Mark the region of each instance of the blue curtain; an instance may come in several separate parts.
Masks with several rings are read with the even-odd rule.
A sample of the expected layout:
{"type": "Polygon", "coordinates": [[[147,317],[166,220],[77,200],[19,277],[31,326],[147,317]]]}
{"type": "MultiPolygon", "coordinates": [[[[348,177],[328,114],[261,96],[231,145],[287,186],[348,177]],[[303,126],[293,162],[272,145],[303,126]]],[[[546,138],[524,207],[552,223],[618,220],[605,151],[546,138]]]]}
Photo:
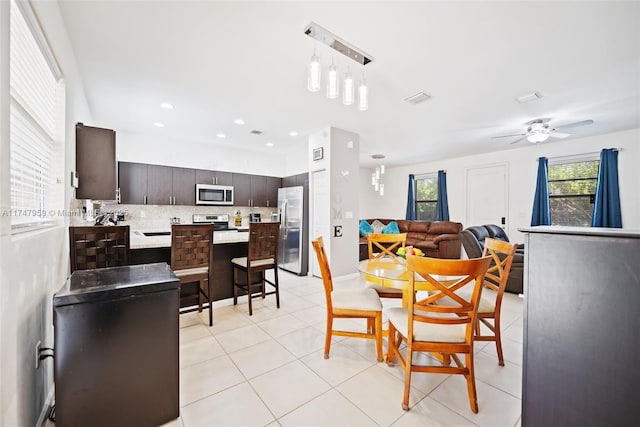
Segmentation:
{"type": "Polygon", "coordinates": [[[531,226],[546,225],[551,225],[551,218],[549,198],[548,187],[548,159],[544,157],[540,157],[538,160],[538,169],[533,209],[531,222],[531,226]]]}
{"type": "Polygon", "coordinates": [[[436,217],[436,221],[449,221],[449,214],[447,193],[446,178],[446,172],[443,170],[439,170],[438,173],[437,194],[436,217]]]}
{"type": "Polygon", "coordinates": [[[406,215],[406,220],[415,220],[417,216],[416,217],[415,194],[415,176],[412,174],[409,175],[408,190],[407,204],[406,215]]]}
{"type": "Polygon", "coordinates": [[[599,227],[622,228],[618,174],[618,151],[614,149],[603,149],[601,152],[594,207],[592,223],[592,227],[599,227]]]}

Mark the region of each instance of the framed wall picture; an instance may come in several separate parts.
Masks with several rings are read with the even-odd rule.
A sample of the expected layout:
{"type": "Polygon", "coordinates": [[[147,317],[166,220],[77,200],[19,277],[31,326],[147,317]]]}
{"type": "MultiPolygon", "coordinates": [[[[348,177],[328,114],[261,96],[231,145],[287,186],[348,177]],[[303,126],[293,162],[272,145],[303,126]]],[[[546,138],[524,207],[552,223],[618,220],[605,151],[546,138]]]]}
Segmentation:
{"type": "Polygon", "coordinates": [[[313,160],[315,161],[323,159],[323,147],[321,147],[313,149],[313,160]]]}

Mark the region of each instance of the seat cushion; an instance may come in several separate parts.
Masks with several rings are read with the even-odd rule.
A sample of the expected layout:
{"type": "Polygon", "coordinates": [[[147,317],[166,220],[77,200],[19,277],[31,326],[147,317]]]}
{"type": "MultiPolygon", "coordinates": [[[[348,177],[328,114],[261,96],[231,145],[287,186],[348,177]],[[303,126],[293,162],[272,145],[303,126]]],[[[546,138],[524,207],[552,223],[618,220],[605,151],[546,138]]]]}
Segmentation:
{"type": "MultiPolygon", "coordinates": [[[[443,325],[414,321],[414,335],[413,339],[416,341],[441,342],[464,343],[465,339],[466,325],[443,325]]],[[[408,316],[407,309],[403,307],[396,307],[387,310],[388,319],[403,336],[407,338],[408,332],[408,316]]],[[[448,316],[443,314],[442,317],[457,317],[454,315],[448,316]]],[[[430,316],[436,317],[435,313],[429,313],[430,316]]]]}
{"type": "MultiPolygon", "coordinates": [[[[274,258],[269,259],[255,260],[251,262],[251,267],[256,267],[270,265],[274,265],[275,263],[274,258]]],[[[234,264],[242,268],[246,269],[247,267],[247,257],[241,257],[237,258],[234,258],[230,261],[234,264]]]]}
{"type": "Polygon", "coordinates": [[[334,309],[343,309],[369,311],[382,311],[382,304],[378,295],[373,289],[357,289],[355,290],[334,290],[331,294],[332,301],[334,309]]]}
{"type": "Polygon", "coordinates": [[[208,272],[208,267],[199,267],[197,268],[175,270],[174,269],[174,273],[177,277],[181,277],[190,275],[203,274],[208,272]]]}

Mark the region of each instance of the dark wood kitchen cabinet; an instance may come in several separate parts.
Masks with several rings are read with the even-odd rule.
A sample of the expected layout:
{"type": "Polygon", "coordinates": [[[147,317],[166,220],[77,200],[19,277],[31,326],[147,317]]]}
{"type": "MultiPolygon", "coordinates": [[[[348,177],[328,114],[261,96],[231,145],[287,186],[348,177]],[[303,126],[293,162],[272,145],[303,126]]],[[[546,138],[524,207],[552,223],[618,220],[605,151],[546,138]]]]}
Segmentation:
{"type": "Polygon", "coordinates": [[[259,175],[250,175],[251,185],[251,207],[262,207],[266,206],[266,177],[259,175]]]}
{"type": "Polygon", "coordinates": [[[86,126],[79,122],[76,126],[76,165],[75,169],[78,174],[78,187],[76,191],[76,199],[107,200],[116,200],[116,147],[115,130],[86,126]]]}
{"type": "Polygon", "coordinates": [[[172,170],[172,176],[173,180],[172,184],[173,200],[173,205],[195,205],[195,186],[196,178],[194,169],[173,167],[172,170]]]}
{"type": "Polygon", "coordinates": [[[124,162],[119,162],[120,204],[179,205],[195,205],[195,173],[194,169],[124,162]]]}
{"type": "Polygon", "coordinates": [[[266,177],[266,196],[265,194],[266,201],[266,207],[277,207],[278,194],[278,190],[282,185],[282,179],[277,177],[266,177]]]}
{"type": "Polygon", "coordinates": [[[146,204],[153,205],[168,205],[172,204],[173,190],[173,179],[172,168],[168,166],[152,165],[148,165],[147,172],[147,197],[146,204]]]}
{"type": "Polygon", "coordinates": [[[145,164],[125,162],[118,162],[118,177],[120,193],[120,204],[146,204],[147,186],[147,165],[145,164]]]}
{"type": "Polygon", "coordinates": [[[234,189],[234,206],[251,206],[251,175],[237,173],[233,173],[233,181],[232,181],[234,189]]]}
{"type": "Polygon", "coordinates": [[[208,170],[196,169],[196,184],[228,185],[229,186],[233,185],[233,175],[231,172],[227,172],[208,170]]]}

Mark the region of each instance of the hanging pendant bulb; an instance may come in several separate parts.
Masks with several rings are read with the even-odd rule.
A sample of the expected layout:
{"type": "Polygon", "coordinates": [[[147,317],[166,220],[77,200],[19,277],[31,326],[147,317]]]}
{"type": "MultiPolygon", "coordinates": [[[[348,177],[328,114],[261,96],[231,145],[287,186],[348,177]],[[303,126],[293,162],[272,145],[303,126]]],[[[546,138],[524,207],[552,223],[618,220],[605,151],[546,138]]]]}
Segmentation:
{"type": "Polygon", "coordinates": [[[381,167],[380,168],[381,174],[384,174],[385,172],[385,165],[383,164],[379,166],[381,167]]]}
{"type": "Polygon", "coordinates": [[[372,186],[375,186],[376,180],[377,182],[375,173],[374,171],[371,175],[371,182],[372,186]]]}
{"type": "Polygon", "coordinates": [[[308,90],[312,92],[316,92],[320,90],[320,86],[321,70],[320,65],[319,58],[316,54],[314,45],[314,53],[311,59],[308,69],[308,90]]]}
{"type": "Polygon", "coordinates": [[[333,62],[333,57],[332,59],[332,63],[328,70],[327,77],[327,98],[334,99],[338,97],[339,93],[339,83],[338,78],[337,69],[333,62]]]}
{"type": "Polygon", "coordinates": [[[348,106],[354,104],[355,92],[354,81],[351,73],[347,72],[345,75],[343,87],[343,104],[348,106]]]}
{"type": "Polygon", "coordinates": [[[382,184],[379,184],[379,193],[382,197],[384,194],[384,184],[380,183],[382,184]]]}
{"type": "Polygon", "coordinates": [[[368,110],[368,88],[365,80],[363,75],[363,77],[359,84],[358,91],[359,100],[358,101],[358,108],[360,111],[364,111],[368,110]]]}

